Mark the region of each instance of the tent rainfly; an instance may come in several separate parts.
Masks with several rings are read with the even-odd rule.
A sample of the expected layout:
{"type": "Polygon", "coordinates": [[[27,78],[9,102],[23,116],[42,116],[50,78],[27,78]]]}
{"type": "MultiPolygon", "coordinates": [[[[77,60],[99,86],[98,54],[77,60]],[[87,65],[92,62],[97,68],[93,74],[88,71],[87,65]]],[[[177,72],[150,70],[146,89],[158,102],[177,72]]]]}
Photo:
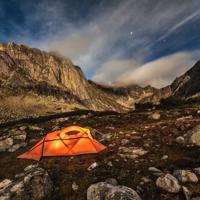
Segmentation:
{"type": "Polygon", "coordinates": [[[60,130],[50,133],[49,133],[42,139],[33,147],[28,151],[17,157],[19,158],[23,158],[36,160],[38,161],[42,159],[42,157],[53,156],[67,156],[84,154],[97,153],[107,148],[103,145],[98,142],[91,136],[90,131],[89,129],[84,128],[77,126],[70,126],[60,130]]]}

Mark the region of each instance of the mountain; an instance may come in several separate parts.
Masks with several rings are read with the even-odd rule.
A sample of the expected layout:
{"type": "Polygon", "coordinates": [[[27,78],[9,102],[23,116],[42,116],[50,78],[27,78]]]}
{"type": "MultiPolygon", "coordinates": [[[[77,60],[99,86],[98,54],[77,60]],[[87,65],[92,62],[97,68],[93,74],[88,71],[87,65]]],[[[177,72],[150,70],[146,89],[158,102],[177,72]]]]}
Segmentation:
{"type": "Polygon", "coordinates": [[[135,104],[140,102],[144,102],[151,97],[157,92],[160,90],[149,85],[145,87],[141,87],[141,86],[135,84],[129,85],[110,85],[94,83],[95,82],[90,81],[91,84],[95,84],[95,86],[107,93],[109,94],[118,96],[118,99],[121,99],[121,102],[125,102],[126,104],[127,105],[133,109],[135,104]]]}
{"type": "Polygon", "coordinates": [[[85,77],[80,68],[74,65],[70,60],[54,54],[45,52],[34,48],[30,48],[26,46],[13,43],[6,44],[0,44],[0,106],[1,115],[0,118],[4,119],[9,118],[15,119],[44,115],[57,112],[64,112],[77,109],[85,109],[101,111],[103,110],[124,112],[129,109],[127,105],[120,102],[115,94],[110,94],[105,92],[89,82],[85,77]]]}
{"type": "Polygon", "coordinates": [[[6,121],[40,116],[77,110],[111,111],[124,112],[129,111],[134,109],[136,104],[141,104],[148,103],[159,104],[161,99],[173,96],[186,99],[193,97],[200,96],[200,61],[195,64],[191,69],[181,76],[175,79],[172,84],[163,88],[159,89],[150,86],[142,87],[135,85],[113,85],[99,84],[86,79],[81,69],[73,64],[70,60],[54,53],[42,51],[35,48],[30,48],[24,45],[12,43],[0,44],[0,123],[6,121]]]}
{"type": "Polygon", "coordinates": [[[172,93],[171,95],[178,97],[184,98],[185,99],[193,97],[199,96],[200,92],[200,61],[198,61],[193,67],[184,74],[181,76],[175,79],[171,85],[170,85],[172,93]]]}

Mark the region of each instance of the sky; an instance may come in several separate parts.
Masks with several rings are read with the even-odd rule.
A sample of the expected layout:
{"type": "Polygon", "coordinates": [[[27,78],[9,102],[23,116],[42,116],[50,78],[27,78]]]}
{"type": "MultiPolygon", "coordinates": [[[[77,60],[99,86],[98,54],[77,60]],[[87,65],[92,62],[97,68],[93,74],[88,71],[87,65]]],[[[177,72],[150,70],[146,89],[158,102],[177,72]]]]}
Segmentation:
{"type": "Polygon", "coordinates": [[[169,84],[178,76],[182,74],[195,64],[200,58],[200,0],[55,0],[0,0],[0,42],[5,43],[12,42],[19,43],[47,51],[53,51],[71,59],[74,64],[81,67],[87,79],[91,79],[97,82],[116,84],[138,84],[142,86],[151,85],[158,88],[164,87],[169,84]]]}

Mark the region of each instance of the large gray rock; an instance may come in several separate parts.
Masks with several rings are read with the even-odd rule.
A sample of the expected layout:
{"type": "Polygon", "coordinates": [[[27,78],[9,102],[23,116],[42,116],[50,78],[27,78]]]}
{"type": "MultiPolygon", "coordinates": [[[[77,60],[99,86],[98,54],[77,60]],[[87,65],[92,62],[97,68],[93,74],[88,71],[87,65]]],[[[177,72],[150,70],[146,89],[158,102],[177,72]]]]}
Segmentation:
{"type": "Polygon", "coordinates": [[[157,178],[156,182],[156,186],[168,192],[173,193],[178,193],[180,191],[181,187],[178,182],[178,181],[175,177],[170,174],[165,174],[167,175],[157,178]]]}
{"type": "Polygon", "coordinates": [[[195,173],[192,172],[188,170],[178,170],[174,171],[173,175],[180,181],[178,182],[185,183],[196,183],[198,182],[198,178],[195,173]]]}
{"type": "Polygon", "coordinates": [[[26,171],[25,172],[23,176],[19,176],[19,178],[14,181],[13,181],[6,179],[4,181],[0,182],[0,199],[3,200],[40,200],[50,198],[53,190],[53,185],[51,180],[48,174],[44,169],[37,167],[30,167],[30,170],[26,171]]]}
{"type": "Polygon", "coordinates": [[[98,182],[100,183],[93,184],[88,188],[87,193],[87,200],[141,200],[141,199],[137,193],[137,192],[132,189],[125,186],[114,186],[108,183],[104,182],[98,182]]]}

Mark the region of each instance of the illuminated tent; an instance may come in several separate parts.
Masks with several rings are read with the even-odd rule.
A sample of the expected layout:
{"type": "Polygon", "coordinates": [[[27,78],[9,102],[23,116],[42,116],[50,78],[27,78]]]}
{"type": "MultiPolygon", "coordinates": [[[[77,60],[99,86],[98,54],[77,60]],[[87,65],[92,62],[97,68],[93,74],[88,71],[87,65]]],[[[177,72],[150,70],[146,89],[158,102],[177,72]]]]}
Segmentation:
{"type": "Polygon", "coordinates": [[[97,153],[105,149],[106,147],[98,142],[94,139],[92,137],[89,129],[83,128],[76,126],[70,126],[61,130],[50,133],[49,133],[42,139],[33,147],[28,151],[21,155],[17,157],[19,158],[23,158],[37,160],[39,161],[42,157],[51,156],[60,156],[77,155],[84,154],[97,153]]]}

